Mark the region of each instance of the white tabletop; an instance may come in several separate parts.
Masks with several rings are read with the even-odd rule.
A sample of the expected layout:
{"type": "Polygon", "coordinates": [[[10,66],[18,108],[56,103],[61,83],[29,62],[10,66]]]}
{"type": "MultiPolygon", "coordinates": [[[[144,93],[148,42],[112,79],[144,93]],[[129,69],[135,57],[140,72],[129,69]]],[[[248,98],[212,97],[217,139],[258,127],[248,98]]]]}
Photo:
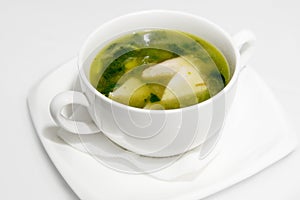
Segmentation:
{"type": "MultiPolygon", "coordinates": [[[[255,68],[272,89],[286,111],[293,127],[300,138],[300,84],[299,80],[300,74],[299,54],[300,50],[300,24],[299,1],[259,0],[246,1],[230,0],[225,1],[169,0],[160,1],[156,0],[148,1],[143,0],[75,1],[68,0],[62,1],[55,0],[47,2],[30,0],[26,1],[9,1],[1,0],[0,5],[0,89],[1,93],[0,120],[2,129],[0,151],[0,199],[28,199],[59,200],[78,199],[66,183],[58,173],[45,152],[32,126],[26,103],[26,98],[30,88],[47,73],[66,61],[76,56],[81,45],[90,32],[109,19],[129,12],[147,9],[165,9],[180,10],[203,16],[217,23],[230,33],[234,34],[244,28],[251,29],[257,36],[257,43],[256,52],[251,62],[251,67],[255,68]]],[[[207,198],[209,200],[232,200],[237,199],[250,200],[254,199],[293,200],[298,200],[300,196],[299,186],[300,182],[300,152],[298,148],[294,153],[257,175],[233,187],[207,198]]]]}

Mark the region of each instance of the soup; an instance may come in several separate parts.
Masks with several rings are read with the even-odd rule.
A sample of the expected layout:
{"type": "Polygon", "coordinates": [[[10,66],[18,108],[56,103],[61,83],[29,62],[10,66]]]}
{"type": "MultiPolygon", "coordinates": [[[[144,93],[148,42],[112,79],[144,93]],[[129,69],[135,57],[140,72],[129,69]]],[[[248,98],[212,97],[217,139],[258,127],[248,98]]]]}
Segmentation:
{"type": "Polygon", "coordinates": [[[151,29],[138,31],[126,34],[111,41],[99,52],[91,63],[90,72],[90,82],[99,92],[111,99],[120,103],[138,108],[149,109],[175,109],[190,106],[204,101],[215,95],[223,89],[230,80],[231,76],[231,72],[225,57],[218,49],[208,42],[200,38],[188,33],[173,30],[161,29],[151,29]]]}

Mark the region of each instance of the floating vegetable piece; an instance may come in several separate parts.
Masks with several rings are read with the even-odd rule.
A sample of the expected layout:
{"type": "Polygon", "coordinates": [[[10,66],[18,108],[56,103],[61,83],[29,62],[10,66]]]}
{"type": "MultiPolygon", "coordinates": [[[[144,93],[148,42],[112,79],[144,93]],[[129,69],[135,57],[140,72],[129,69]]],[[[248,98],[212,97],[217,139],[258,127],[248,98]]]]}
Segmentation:
{"type": "Polygon", "coordinates": [[[180,68],[191,65],[187,60],[181,57],[177,57],[177,58],[170,59],[155,65],[148,68],[144,70],[142,74],[142,78],[146,80],[154,80],[163,78],[165,79],[169,79],[173,77],[178,71],[179,73],[180,68]]]}
{"type": "MultiPolygon", "coordinates": [[[[136,78],[130,78],[125,82],[118,88],[114,91],[109,93],[109,98],[118,102],[121,103],[129,105],[131,97],[132,98],[133,93],[135,92],[145,84],[140,80],[136,78]]],[[[143,100],[142,95],[143,97],[143,93],[147,94],[146,97],[147,99],[149,91],[144,91],[147,87],[140,91],[139,92],[139,93],[141,97],[137,97],[139,98],[142,100],[143,100]]],[[[137,99],[136,97],[135,99],[137,99]]]]}
{"type": "Polygon", "coordinates": [[[162,97],[161,101],[165,103],[169,102],[171,103],[175,101],[175,99],[179,102],[181,107],[195,104],[199,102],[199,98],[203,99],[203,95],[207,96],[208,93],[206,85],[196,69],[190,64],[188,65],[182,66],[179,71],[175,74],[166,87],[167,87],[167,89],[162,97]]]}

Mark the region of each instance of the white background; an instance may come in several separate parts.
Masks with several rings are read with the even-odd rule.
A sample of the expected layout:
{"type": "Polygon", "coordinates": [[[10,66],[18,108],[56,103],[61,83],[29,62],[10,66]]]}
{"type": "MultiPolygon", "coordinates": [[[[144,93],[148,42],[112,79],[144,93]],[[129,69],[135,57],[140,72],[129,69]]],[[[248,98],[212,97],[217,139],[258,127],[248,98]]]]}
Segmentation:
{"type": "MultiPolygon", "coordinates": [[[[78,199],[58,173],[46,154],[32,126],[26,103],[26,98],[30,88],[50,71],[77,55],[81,45],[90,32],[103,23],[112,18],[129,12],[147,9],[167,9],[184,11],[206,17],[233,34],[244,28],[250,29],[257,35],[257,43],[255,55],[251,61],[251,66],[259,73],[272,89],[286,111],[300,140],[300,10],[299,1],[295,0],[250,0],[246,1],[234,0],[178,0],[123,0],[92,1],[88,0],[63,0],[41,1],[35,0],[20,1],[10,1],[0,0],[0,89],[1,93],[0,112],[1,133],[0,144],[0,199],[63,200],[78,199]]],[[[237,185],[210,197],[206,200],[250,200],[254,199],[291,200],[300,200],[300,152],[298,148],[294,153],[261,173],[237,185]]],[[[118,192],[116,187],[112,192],[118,192]]]]}

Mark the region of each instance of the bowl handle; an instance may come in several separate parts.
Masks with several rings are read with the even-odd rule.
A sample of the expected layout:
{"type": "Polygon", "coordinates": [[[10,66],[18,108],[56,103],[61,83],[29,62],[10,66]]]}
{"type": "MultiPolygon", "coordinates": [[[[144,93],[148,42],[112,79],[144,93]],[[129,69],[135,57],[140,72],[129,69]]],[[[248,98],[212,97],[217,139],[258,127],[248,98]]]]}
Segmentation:
{"type": "Polygon", "coordinates": [[[59,94],[53,98],[50,104],[50,112],[53,119],[56,123],[58,125],[64,129],[72,133],[79,134],[93,134],[101,131],[99,129],[94,123],[95,122],[86,122],[78,121],[67,118],[63,116],[61,112],[65,106],[74,104],[81,105],[87,107],[90,105],[86,97],[83,93],[75,91],[66,91],[59,94]]]}
{"type": "Polygon", "coordinates": [[[250,31],[248,30],[243,30],[237,33],[232,37],[234,45],[236,46],[240,55],[239,70],[241,71],[248,63],[248,62],[250,59],[252,57],[256,39],[255,35],[250,31]]]}

